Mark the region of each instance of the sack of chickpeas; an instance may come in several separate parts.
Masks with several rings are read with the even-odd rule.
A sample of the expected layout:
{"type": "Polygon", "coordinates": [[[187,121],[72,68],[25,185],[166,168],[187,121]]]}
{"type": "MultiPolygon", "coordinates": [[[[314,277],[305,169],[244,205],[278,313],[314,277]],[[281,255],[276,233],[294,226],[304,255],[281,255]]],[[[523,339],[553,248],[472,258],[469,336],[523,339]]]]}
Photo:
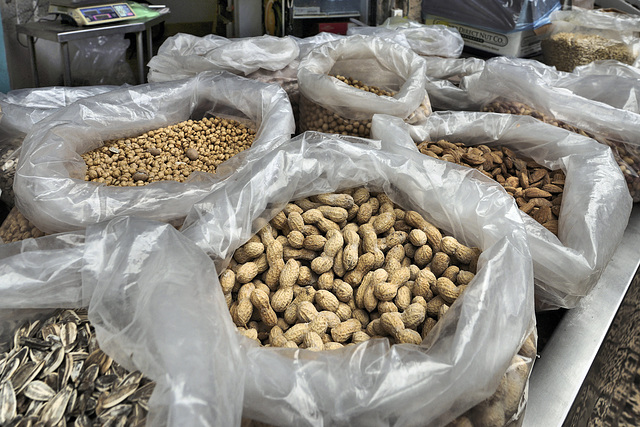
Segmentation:
{"type": "Polygon", "coordinates": [[[388,19],[382,25],[374,27],[366,26],[355,26],[348,29],[347,35],[369,35],[381,37],[389,37],[395,34],[403,34],[406,38],[409,46],[416,54],[424,56],[434,56],[456,58],[461,55],[464,45],[463,39],[457,29],[443,25],[426,25],[413,21],[408,21],[396,23],[388,19]]]}
{"type": "MultiPolygon", "coordinates": [[[[624,175],[630,192],[635,202],[640,200],[640,115],[633,112],[611,106],[597,100],[586,98],[565,88],[558,86],[557,72],[534,61],[514,58],[493,58],[486,61],[485,68],[478,78],[467,81],[466,88],[471,98],[477,105],[477,109],[494,112],[524,115],[530,115],[540,120],[595,139],[603,144],[610,146],[618,164],[624,175]]],[[[601,95],[604,99],[610,95],[601,95]]],[[[603,87],[604,92],[610,89],[603,87]]],[[[611,93],[617,92],[612,88],[611,93]]]]}
{"type": "Polygon", "coordinates": [[[53,86],[44,88],[24,89],[19,89],[0,94],[0,201],[4,202],[10,209],[14,204],[13,183],[21,145],[24,138],[34,124],[47,117],[58,109],[66,106],[80,99],[104,93],[118,88],[118,86],[64,87],[53,86]]]}
{"type": "MultiPolygon", "coordinates": [[[[269,154],[197,204],[188,215],[182,232],[214,259],[228,308],[226,313],[240,333],[241,364],[244,371],[244,417],[260,422],[281,426],[318,425],[445,425],[494,394],[504,374],[513,363],[531,364],[535,349],[535,338],[531,336],[534,311],[532,266],[522,220],[513,201],[503,192],[470,179],[472,171],[416,155],[407,149],[384,150],[370,140],[307,131],[269,154]],[[519,351],[528,355],[512,362],[519,351]]],[[[515,382],[506,380],[495,406],[486,404],[494,419],[509,420],[517,411],[528,371],[515,382]]]]}
{"type": "Polygon", "coordinates": [[[227,310],[212,260],[170,225],[135,218],[119,218],[80,231],[58,234],[0,246],[0,371],[0,425],[104,425],[151,426],[240,425],[244,382],[238,338],[230,318],[220,314],[227,310]]]}
{"type": "Polygon", "coordinates": [[[22,214],[41,230],[48,233],[72,230],[120,216],[130,215],[179,224],[193,204],[213,189],[237,169],[249,166],[254,160],[289,139],[295,128],[291,107],[285,92],[276,85],[269,85],[222,72],[207,72],[190,79],[125,88],[83,100],[64,108],[37,124],[24,140],[15,180],[16,204],[22,214]]]}
{"type": "Polygon", "coordinates": [[[631,212],[632,204],[623,176],[616,164],[610,149],[594,140],[538,121],[532,118],[502,114],[474,112],[439,112],[433,114],[423,123],[411,127],[396,118],[381,115],[374,117],[373,137],[384,140],[411,139],[422,154],[478,170],[475,176],[500,184],[509,196],[514,198],[523,214],[532,255],[536,282],[536,303],[538,309],[563,307],[572,308],[596,283],[622,238],[631,212]]]}
{"type": "Polygon", "coordinates": [[[298,70],[298,81],[300,93],[300,117],[297,129],[301,132],[309,130],[365,137],[369,137],[372,115],[378,113],[385,113],[413,121],[421,120],[432,111],[425,88],[426,66],[423,58],[397,43],[371,36],[355,35],[324,44],[312,50],[301,60],[298,70]]]}

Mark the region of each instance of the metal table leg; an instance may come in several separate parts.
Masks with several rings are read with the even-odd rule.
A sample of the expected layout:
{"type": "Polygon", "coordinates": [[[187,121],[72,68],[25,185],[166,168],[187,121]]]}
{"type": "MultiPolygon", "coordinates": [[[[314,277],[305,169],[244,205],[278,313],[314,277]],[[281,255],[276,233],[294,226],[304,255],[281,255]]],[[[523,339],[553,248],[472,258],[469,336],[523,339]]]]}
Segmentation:
{"type": "Polygon", "coordinates": [[[151,27],[145,30],[146,39],[147,55],[147,59],[146,57],[147,63],[150,61],[153,56],[152,32],[152,31],[151,27]]]}
{"type": "Polygon", "coordinates": [[[71,77],[71,71],[70,56],[68,42],[61,42],[60,47],[61,55],[63,63],[63,81],[65,86],[72,86],[71,77]]]}
{"type": "Polygon", "coordinates": [[[34,87],[39,87],[39,78],[37,66],[35,47],[34,37],[28,35],[28,46],[30,57],[30,62],[33,81],[34,87]]]}
{"type": "Polygon", "coordinates": [[[145,81],[144,67],[145,67],[144,55],[143,40],[142,31],[136,32],[136,46],[137,50],[138,68],[138,80],[139,84],[143,84],[145,81]]]}

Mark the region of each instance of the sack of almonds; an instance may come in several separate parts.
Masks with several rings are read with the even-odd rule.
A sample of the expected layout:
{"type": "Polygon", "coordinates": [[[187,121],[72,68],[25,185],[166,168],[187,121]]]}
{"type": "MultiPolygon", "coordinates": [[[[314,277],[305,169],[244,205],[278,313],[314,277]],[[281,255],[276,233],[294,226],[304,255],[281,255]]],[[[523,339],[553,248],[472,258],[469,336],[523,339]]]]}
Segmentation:
{"type": "Polygon", "coordinates": [[[449,58],[428,57],[424,58],[427,64],[427,75],[426,88],[432,106],[434,110],[466,110],[473,109],[478,104],[471,100],[466,87],[466,82],[471,79],[477,78],[484,68],[485,61],[481,59],[472,57],[466,58],[449,58]]]}
{"type": "Polygon", "coordinates": [[[295,127],[291,107],[285,92],[277,85],[269,85],[222,72],[207,72],[190,79],[125,88],[83,100],[62,109],[36,125],[24,141],[15,180],[16,203],[23,215],[42,231],[49,233],[80,228],[119,216],[134,215],[162,221],[181,221],[193,204],[218,185],[236,169],[249,166],[251,162],[289,138],[295,127]]]}
{"type": "Polygon", "coordinates": [[[14,201],[13,182],[21,144],[24,137],[30,130],[33,125],[51,114],[58,109],[66,106],[77,100],[107,92],[117,88],[117,86],[67,87],[55,87],[28,89],[17,89],[4,94],[0,92],[0,200],[9,207],[13,207],[14,201]]]}
{"type": "Polygon", "coordinates": [[[383,425],[392,424],[445,425],[494,393],[513,358],[532,332],[533,300],[532,269],[522,219],[510,197],[495,187],[481,186],[469,178],[473,172],[398,148],[398,152],[380,149],[370,140],[308,131],[263,157],[251,172],[246,170],[195,205],[189,215],[181,232],[214,258],[229,312],[220,315],[232,320],[240,335],[241,363],[245,373],[244,417],[274,425],[383,425]]]}
{"type": "Polygon", "coordinates": [[[602,10],[591,10],[576,8],[572,10],[559,10],[551,13],[551,24],[541,41],[543,60],[548,65],[556,67],[559,71],[572,72],[576,66],[585,65],[597,60],[614,60],[627,64],[639,65],[640,41],[638,31],[640,20],[637,16],[628,14],[602,10]]]}
{"type": "Polygon", "coordinates": [[[632,203],[622,174],[617,167],[610,149],[592,139],[543,123],[534,118],[492,113],[464,112],[440,112],[432,114],[424,123],[412,126],[390,116],[375,116],[373,127],[374,138],[396,140],[400,138],[413,140],[418,151],[425,155],[476,170],[475,176],[493,187],[503,188],[512,198],[523,213],[533,260],[536,283],[536,302],[538,310],[562,307],[572,308],[595,285],[621,239],[631,213],[632,203]]]}
{"type": "Polygon", "coordinates": [[[405,21],[401,23],[397,23],[388,18],[384,23],[379,26],[374,27],[366,26],[355,26],[348,29],[347,35],[357,35],[390,36],[394,34],[401,34],[406,37],[409,47],[417,54],[423,56],[433,56],[453,58],[457,58],[461,55],[464,45],[463,39],[457,29],[443,25],[426,25],[413,21],[405,21]]]}
{"type": "Polygon", "coordinates": [[[298,81],[300,93],[300,118],[298,124],[298,132],[310,130],[364,137],[370,136],[370,120],[374,113],[387,113],[413,122],[421,120],[432,111],[425,88],[426,74],[426,65],[423,58],[394,42],[371,36],[355,35],[324,44],[314,49],[301,60],[298,70],[298,81]]]}
{"type": "MultiPolygon", "coordinates": [[[[624,175],[630,192],[635,202],[640,201],[640,115],[633,112],[617,108],[595,100],[585,98],[565,88],[555,86],[562,81],[556,71],[535,61],[509,58],[493,58],[486,61],[485,68],[478,78],[466,82],[469,95],[478,105],[478,109],[492,112],[530,115],[540,120],[595,139],[603,144],[610,146],[618,164],[624,175]]],[[[610,90],[615,94],[615,89],[610,90]]]]}
{"type": "Polygon", "coordinates": [[[0,360],[0,425],[125,425],[129,426],[162,425],[173,426],[209,424],[227,426],[240,425],[244,379],[237,334],[230,319],[219,315],[227,310],[211,259],[170,225],[141,219],[120,218],[77,232],[63,233],[0,246],[0,360]]]}

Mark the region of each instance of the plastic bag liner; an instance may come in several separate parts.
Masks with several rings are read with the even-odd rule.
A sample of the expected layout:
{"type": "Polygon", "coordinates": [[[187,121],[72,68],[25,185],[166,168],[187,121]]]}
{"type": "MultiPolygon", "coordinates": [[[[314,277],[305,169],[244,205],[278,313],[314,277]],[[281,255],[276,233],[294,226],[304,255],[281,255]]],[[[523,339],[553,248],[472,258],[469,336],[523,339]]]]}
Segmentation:
{"type": "Polygon", "coordinates": [[[382,25],[377,27],[357,26],[348,29],[347,34],[352,35],[358,34],[380,36],[397,33],[403,34],[406,38],[410,47],[415,53],[425,56],[436,56],[456,58],[460,56],[464,47],[464,42],[460,34],[457,29],[441,25],[426,25],[411,21],[400,24],[395,24],[388,18],[382,25]]]}
{"type": "Polygon", "coordinates": [[[370,147],[368,140],[307,132],[275,150],[195,205],[187,218],[183,233],[214,257],[219,272],[227,265],[233,253],[291,200],[365,184],[373,190],[382,190],[403,208],[416,210],[466,244],[478,245],[483,249],[478,274],[423,345],[389,345],[387,340],[373,340],[338,350],[318,352],[260,347],[248,339],[241,338],[242,364],[245,370],[244,414],[251,419],[282,426],[339,425],[443,425],[493,393],[510,362],[530,332],[533,308],[532,268],[522,221],[514,202],[499,189],[469,178],[480,174],[474,171],[431,159],[398,146],[397,153],[370,147]]]}
{"type": "Polygon", "coordinates": [[[581,297],[587,294],[597,281],[621,239],[631,214],[632,203],[622,174],[617,166],[609,148],[589,138],[545,124],[531,117],[492,113],[436,112],[420,125],[410,126],[390,116],[375,116],[371,130],[375,138],[386,139],[410,138],[415,142],[444,140],[471,145],[506,146],[520,156],[527,157],[552,170],[562,169],[566,176],[557,237],[527,215],[523,215],[533,259],[537,308],[574,307],[581,297]]]}
{"type": "Polygon", "coordinates": [[[5,341],[13,329],[28,319],[41,318],[56,308],[88,308],[89,319],[96,330],[96,336],[102,350],[129,371],[138,370],[157,383],[149,403],[148,426],[216,425],[225,426],[240,425],[243,389],[243,372],[240,368],[239,348],[230,317],[219,314],[228,312],[213,263],[204,253],[169,225],[139,219],[119,218],[107,223],[88,227],[85,232],[64,233],[0,246],[0,335],[5,341]]]}
{"type": "Polygon", "coordinates": [[[11,91],[5,94],[0,93],[0,199],[12,208],[14,202],[13,183],[21,145],[24,137],[35,124],[60,108],[68,105],[76,100],[114,90],[119,86],[70,87],[54,87],[27,89],[20,89],[11,91]]]}
{"type": "Polygon", "coordinates": [[[544,33],[541,45],[545,63],[552,65],[563,71],[571,72],[575,66],[585,65],[595,60],[615,60],[636,66],[640,66],[640,37],[638,37],[638,29],[640,25],[640,17],[633,15],[608,11],[575,8],[571,10],[561,10],[555,11],[550,15],[551,23],[550,29],[544,33]]]}
{"type": "MultiPolygon", "coordinates": [[[[640,115],[580,96],[567,89],[554,87],[558,81],[558,73],[550,67],[546,67],[535,61],[505,57],[488,59],[483,71],[478,78],[467,81],[466,86],[471,100],[475,103],[476,109],[480,109],[498,99],[523,103],[557,121],[561,121],[587,133],[599,141],[612,147],[615,157],[627,180],[628,187],[635,202],[640,201],[640,169],[637,165],[640,160],[640,115]]],[[[615,89],[611,89],[611,93],[617,93],[615,89]]],[[[615,103],[625,103],[621,100],[615,103]]]]}
{"type": "MultiPolygon", "coordinates": [[[[273,71],[282,70],[299,57],[298,43],[290,37],[276,37],[267,35],[236,39],[230,39],[212,34],[201,37],[180,33],[174,36],[168,38],[160,47],[156,56],[152,57],[148,64],[149,68],[148,81],[155,82],[174,80],[193,76],[200,72],[212,70],[217,71],[227,71],[240,75],[248,75],[259,70],[273,71]]],[[[295,76],[295,70],[291,73],[295,76]]]]}
{"type": "Polygon", "coordinates": [[[374,37],[357,35],[322,44],[302,59],[298,71],[299,90],[302,95],[325,108],[345,118],[359,120],[371,118],[373,114],[382,112],[403,118],[407,117],[415,111],[427,97],[425,89],[426,67],[424,60],[410,50],[397,44],[374,37]],[[380,96],[351,87],[329,76],[330,73],[343,75],[362,81],[366,84],[397,92],[393,97],[380,96]]]}
{"type": "Polygon", "coordinates": [[[471,79],[477,78],[484,67],[485,61],[478,58],[449,58],[428,57],[424,58],[427,64],[427,75],[426,88],[433,109],[446,110],[464,110],[471,109],[476,105],[470,98],[466,86],[466,82],[471,79]]]}
{"type": "Polygon", "coordinates": [[[290,137],[295,127],[290,104],[284,91],[276,85],[267,85],[223,72],[208,72],[187,80],[143,85],[114,91],[80,101],[60,110],[36,125],[31,133],[25,138],[14,185],[17,205],[22,213],[41,230],[47,233],[72,230],[120,216],[133,215],[161,221],[179,220],[186,215],[191,205],[208,193],[237,168],[242,168],[290,137]],[[253,146],[218,166],[216,174],[193,173],[186,182],[164,181],[151,183],[143,187],[120,187],[100,185],[83,180],[87,165],[79,155],[101,146],[105,140],[135,135],[192,118],[199,119],[208,114],[255,123],[257,131],[253,146]]]}

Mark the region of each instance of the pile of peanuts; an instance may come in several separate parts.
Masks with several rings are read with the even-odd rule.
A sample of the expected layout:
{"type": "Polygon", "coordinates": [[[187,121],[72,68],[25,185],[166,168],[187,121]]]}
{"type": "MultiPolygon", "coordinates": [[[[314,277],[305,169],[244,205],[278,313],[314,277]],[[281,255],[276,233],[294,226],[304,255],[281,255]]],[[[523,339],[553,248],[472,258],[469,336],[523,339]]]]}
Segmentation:
{"type": "Polygon", "coordinates": [[[418,149],[425,155],[474,168],[501,184],[509,194],[515,198],[520,210],[529,215],[554,234],[558,235],[558,219],[561,207],[565,176],[561,170],[553,171],[538,164],[534,161],[520,158],[511,150],[506,147],[490,147],[483,145],[468,147],[461,143],[453,143],[443,140],[435,142],[425,141],[418,144],[418,149]]]}
{"type": "Polygon", "coordinates": [[[635,146],[621,142],[597,136],[564,122],[548,116],[536,110],[525,104],[518,102],[501,100],[497,100],[485,106],[482,111],[510,114],[523,115],[529,115],[544,122],[596,140],[611,147],[614,157],[623,173],[629,190],[634,202],[640,201],[640,150],[635,146]]]}
{"type": "Polygon", "coordinates": [[[81,155],[88,167],[85,176],[85,180],[116,186],[142,186],[152,182],[167,180],[183,182],[195,171],[214,173],[219,164],[251,146],[255,137],[255,131],[235,121],[213,117],[200,120],[189,120],[170,126],[147,132],[139,136],[108,141],[101,147],[81,155]]]}
{"type": "MultiPolygon", "coordinates": [[[[300,133],[309,130],[330,133],[363,137],[370,137],[371,120],[356,120],[346,119],[319,105],[301,95],[300,98],[300,133]]],[[[379,96],[385,96],[394,97],[394,93],[372,86],[366,85],[360,81],[339,75],[331,76],[348,85],[367,92],[373,93],[379,96]]]]}
{"type": "Polygon", "coordinates": [[[27,239],[40,237],[46,234],[36,227],[25,217],[21,214],[17,207],[13,207],[6,218],[0,226],[0,240],[4,243],[10,243],[27,239]]]}
{"type": "Polygon", "coordinates": [[[221,272],[219,279],[233,320],[242,334],[266,346],[330,350],[384,336],[392,343],[420,344],[464,290],[474,276],[480,251],[463,245],[451,236],[446,236],[417,212],[404,210],[395,205],[384,193],[371,193],[365,186],[343,192],[317,195],[290,203],[263,228],[235,252],[228,268],[221,272]]]}

